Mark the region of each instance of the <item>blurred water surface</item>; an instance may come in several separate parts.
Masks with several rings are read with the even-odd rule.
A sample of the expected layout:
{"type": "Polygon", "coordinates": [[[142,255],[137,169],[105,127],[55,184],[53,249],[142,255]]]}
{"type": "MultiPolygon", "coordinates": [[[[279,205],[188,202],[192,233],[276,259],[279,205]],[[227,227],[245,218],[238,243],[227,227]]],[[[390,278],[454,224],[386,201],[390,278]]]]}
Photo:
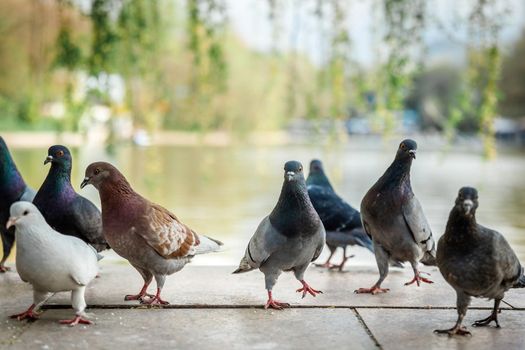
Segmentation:
{"type": "MultiPolygon", "coordinates": [[[[262,218],[271,211],[279,195],[283,177],[283,163],[291,158],[301,161],[307,170],[310,159],[317,158],[323,160],[329,177],[339,194],[355,207],[359,207],[361,198],[392,161],[398,142],[380,143],[371,147],[363,147],[358,144],[323,146],[233,146],[223,147],[201,146],[152,147],[118,146],[109,154],[102,148],[73,149],[74,163],[72,182],[76,190],[100,206],[98,194],[91,185],[80,191],[79,186],[86,166],[93,161],[104,160],[115,164],[126,176],[137,192],[171,210],[184,222],[197,231],[221,240],[225,243],[224,252],[196,258],[193,263],[235,265],[243,254],[246,244],[262,218]]],[[[496,160],[489,162],[468,151],[453,151],[445,154],[440,150],[426,149],[421,143],[412,170],[412,187],[421,202],[435,235],[439,237],[444,230],[447,218],[459,188],[465,185],[477,186],[480,196],[480,205],[477,216],[479,222],[503,233],[516,251],[521,260],[525,262],[525,159],[521,153],[511,152],[500,154],[496,160]]],[[[26,181],[37,190],[50,167],[42,165],[48,148],[12,149],[13,156],[26,181]]],[[[375,264],[372,255],[359,248],[354,248],[352,252],[358,252],[357,258],[348,264],[375,264]]]]}

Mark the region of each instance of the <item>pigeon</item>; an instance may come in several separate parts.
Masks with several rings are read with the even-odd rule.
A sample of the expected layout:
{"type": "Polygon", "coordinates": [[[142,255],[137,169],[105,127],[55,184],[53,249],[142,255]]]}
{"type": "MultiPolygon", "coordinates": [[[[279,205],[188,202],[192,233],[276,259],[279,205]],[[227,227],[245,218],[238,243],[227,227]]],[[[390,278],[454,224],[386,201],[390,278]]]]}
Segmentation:
{"type": "Polygon", "coordinates": [[[109,248],[102,234],[102,220],[100,211],[92,202],[76,193],[71,184],[72,157],[70,151],[65,146],[55,145],[48,148],[48,155],[43,164],[52,163],[48,175],[34,198],[33,202],[53,229],[63,234],[77,237],[96,248],[99,252],[109,248]]]}
{"type": "Polygon", "coordinates": [[[279,199],[273,211],[263,219],[249,242],[244,256],[241,260],[239,268],[232,273],[241,273],[250,271],[258,268],[265,276],[265,283],[268,295],[268,300],[264,308],[282,309],[291,305],[272,299],[272,289],[282,271],[293,271],[296,278],[303,286],[296,292],[302,292],[303,299],[308,294],[314,296],[323,292],[313,289],[304,279],[304,273],[311,262],[318,258],[325,243],[325,230],[320,219],[311,202],[307,192],[302,165],[296,161],[287,161],[284,167],[284,181],[279,199]]]}
{"type": "Polygon", "coordinates": [[[330,251],[330,255],[324,264],[319,264],[319,267],[338,268],[341,272],[347,260],[353,256],[346,256],[346,250],[349,245],[358,245],[374,252],[372,242],[370,238],[363,229],[360,213],[349,204],[337,195],[324,172],[323,166],[320,160],[315,159],[311,161],[309,174],[306,180],[307,188],[310,199],[315,209],[319,215],[326,231],[326,243],[330,251]],[[331,265],[330,261],[338,246],[344,248],[343,261],[338,265],[331,265]]]}
{"type": "Polygon", "coordinates": [[[471,297],[478,297],[494,299],[494,307],[492,312],[487,318],[474,322],[474,326],[488,326],[493,320],[499,329],[498,314],[499,306],[505,292],[511,288],[525,288],[525,278],[522,267],[516,255],[504,237],[498,232],[478,224],[476,220],[476,210],[478,206],[478,195],[477,190],[471,187],[463,187],[459,191],[455,204],[450,213],[445,232],[438,242],[437,257],[437,265],[444,278],[454,289],[457,295],[457,308],[458,318],[456,324],[450,329],[438,330],[434,332],[452,335],[470,335],[469,331],[462,325],[462,320],[466,314],[471,297]]]}
{"type": "Polygon", "coordinates": [[[370,293],[374,294],[387,292],[389,290],[381,288],[381,284],[388,274],[389,267],[388,260],[404,262],[409,261],[414,271],[414,278],[404,285],[409,285],[415,283],[419,286],[420,282],[433,283],[430,279],[422,277],[418,269],[419,260],[426,265],[435,265],[436,245],[429,225],[424,215],[421,205],[413,193],[410,182],[410,170],[412,162],[416,157],[417,144],[414,140],[406,139],[400,143],[396,156],[393,162],[383,175],[371,188],[365,195],[361,203],[361,216],[365,230],[373,239],[375,256],[380,275],[379,280],[370,288],[360,288],[354,292],[359,293],[370,293]]]}
{"type": "Polygon", "coordinates": [[[174,214],[161,206],[151,202],[137,193],[133,189],[121,172],[112,165],[105,162],[97,162],[91,164],[87,167],[81,189],[90,183],[99,191],[102,207],[102,218],[105,238],[112,249],[123,258],[127,259],[134,268],[140,273],[144,280],[144,285],[138,294],[125,296],[124,300],[137,300],[144,304],[153,305],[166,305],[170,303],[161,299],[161,292],[167,276],[179,271],[196,255],[218,251],[223,244],[219,241],[197,233],[179,220],[174,214]],[[157,291],[155,295],[147,294],[147,289],[152,280],[154,276],[157,284],[157,291]]]}
{"type": "Polygon", "coordinates": [[[98,272],[98,261],[100,257],[95,249],[76,237],[63,235],[51,228],[33,203],[25,202],[15,202],[11,207],[7,227],[16,226],[16,267],[21,279],[33,286],[33,303],[25,312],[10,316],[19,320],[34,320],[38,318],[38,309],[52,296],[58,292],[71,291],[72,306],[75,311],[75,317],[69,320],[61,320],[60,323],[72,326],[79,324],[92,324],[85,314],[86,303],[84,297],[86,286],[94,279],[98,272]]]}
{"type": "Polygon", "coordinates": [[[0,226],[0,235],[2,240],[3,254],[0,264],[0,273],[4,273],[11,268],[5,266],[5,262],[10,254],[15,238],[14,228],[9,230],[4,227],[9,217],[9,210],[12,204],[17,201],[27,201],[32,202],[36,192],[27,186],[19,172],[13,160],[6,144],[2,137],[0,137],[0,226]]]}

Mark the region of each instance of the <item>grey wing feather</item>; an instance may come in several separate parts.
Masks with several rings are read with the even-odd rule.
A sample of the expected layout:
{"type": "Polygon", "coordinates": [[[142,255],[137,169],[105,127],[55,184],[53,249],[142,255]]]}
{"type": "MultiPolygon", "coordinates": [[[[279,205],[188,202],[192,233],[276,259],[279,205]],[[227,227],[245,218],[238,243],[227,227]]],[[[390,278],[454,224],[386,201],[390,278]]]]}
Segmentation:
{"type": "Polygon", "coordinates": [[[326,233],[323,225],[320,225],[319,231],[318,233],[320,238],[313,257],[311,261],[315,261],[320,255],[323,249],[326,242],[326,233]]]}
{"type": "Polygon", "coordinates": [[[265,217],[252,237],[246,250],[245,258],[246,258],[252,267],[259,267],[263,262],[267,260],[270,255],[286,242],[286,237],[282,235],[274,228],[269,219],[269,217],[265,217]]]}
{"type": "Polygon", "coordinates": [[[402,212],[406,223],[411,232],[414,239],[424,252],[427,252],[434,257],[435,257],[436,244],[435,243],[430,226],[423,212],[423,210],[419,202],[414,195],[410,200],[402,206],[402,212]]]}
{"type": "Polygon", "coordinates": [[[494,250],[498,255],[499,258],[497,259],[498,265],[504,277],[503,283],[507,289],[516,283],[522,275],[522,268],[518,258],[504,237],[500,233],[496,231],[490,230],[494,235],[494,250]]]}
{"type": "Polygon", "coordinates": [[[19,200],[22,201],[32,202],[36,194],[36,192],[32,189],[30,187],[26,187],[26,188],[23,193],[19,200]]]}

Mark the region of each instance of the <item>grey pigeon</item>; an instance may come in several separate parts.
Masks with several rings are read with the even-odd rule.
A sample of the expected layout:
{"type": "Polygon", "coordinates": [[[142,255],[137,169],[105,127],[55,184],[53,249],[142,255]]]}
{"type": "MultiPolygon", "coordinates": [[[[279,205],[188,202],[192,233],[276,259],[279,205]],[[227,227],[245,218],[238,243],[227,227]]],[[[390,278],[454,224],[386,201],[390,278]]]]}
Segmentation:
{"type": "Polygon", "coordinates": [[[475,322],[473,326],[488,326],[493,320],[499,329],[498,315],[499,305],[505,292],[511,288],[525,288],[525,278],[521,264],[509,244],[500,233],[478,224],[475,216],[478,205],[478,194],[476,189],[469,187],[463,187],[459,191],[455,204],[450,213],[445,232],[438,242],[437,259],[437,264],[443,277],[455,289],[457,296],[457,306],[458,318],[455,326],[450,329],[436,330],[435,333],[443,333],[451,335],[469,335],[470,333],[461,323],[466,314],[471,297],[478,297],[494,299],[494,307],[492,313],[486,318],[475,322]]]}
{"type": "Polygon", "coordinates": [[[63,234],[73,236],[79,238],[101,251],[109,248],[102,234],[102,219],[100,211],[92,202],[76,193],[71,184],[72,157],[70,151],[64,146],[57,145],[49,147],[46,159],[43,164],[52,163],[48,175],[34,198],[33,202],[42,214],[50,226],[57,231],[63,234]]]}
{"type": "Polygon", "coordinates": [[[321,221],[310,200],[307,191],[301,163],[294,161],[288,161],[284,168],[284,181],[279,199],[271,214],[264,218],[249,242],[244,256],[241,260],[239,267],[234,273],[247,272],[258,268],[265,276],[265,283],[268,294],[268,300],[264,308],[281,309],[290,305],[274,300],[272,296],[272,290],[280,274],[284,271],[293,271],[297,280],[301,282],[302,286],[297,292],[302,292],[303,299],[308,292],[313,296],[323,292],[313,289],[304,279],[304,274],[309,264],[319,256],[325,243],[325,231],[321,221]]]}
{"type": "Polygon", "coordinates": [[[85,172],[85,178],[80,187],[91,184],[99,191],[102,207],[102,218],[105,238],[112,249],[118,254],[129,261],[134,268],[140,273],[144,280],[144,284],[140,292],[136,295],[127,295],[124,300],[138,300],[145,304],[165,305],[169,303],[161,299],[161,292],[167,275],[180,271],[195,255],[218,251],[222,243],[218,241],[197,233],[179,220],[175,215],[159,205],[151,202],[135,192],[122,174],[111,164],[103,162],[97,162],[89,165],[85,172]],[[157,284],[157,291],[155,295],[147,295],[147,289],[154,276],[157,284]]]}
{"type": "Polygon", "coordinates": [[[33,285],[33,304],[23,313],[11,316],[11,318],[33,320],[37,318],[37,311],[51,296],[58,292],[71,291],[72,305],[76,314],[73,319],[60,321],[60,323],[72,326],[79,324],[91,324],[92,322],[86,319],[84,294],[87,284],[94,279],[98,272],[98,256],[96,250],[78,238],[63,235],[52,229],[35,206],[28,202],[15,202],[10,209],[10,217],[7,223],[7,227],[16,226],[16,268],[22,280],[33,285]]]}
{"type": "Polygon", "coordinates": [[[311,161],[309,174],[306,180],[308,194],[315,209],[319,215],[326,231],[326,243],[330,251],[330,255],[324,264],[319,264],[320,267],[337,268],[341,272],[348,258],[350,258],[354,255],[346,256],[346,248],[351,245],[357,245],[365,248],[373,253],[373,245],[371,240],[364,230],[362,225],[360,213],[338,195],[333,188],[324,171],[322,161],[315,159],[311,161]],[[335,252],[338,247],[344,248],[343,259],[339,265],[332,265],[330,261],[335,252]]]}
{"type": "Polygon", "coordinates": [[[35,195],[34,191],[26,185],[15,164],[4,140],[0,136],[0,226],[0,234],[2,241],[3,251],[3,255],[0,261],[0,274],[9,270],[5,263],[11,252],[15,237],[14,229],[6,229],[5,225],[9,217],[9,211],[12,204],[17,201],[32,201],[35,195]]]}
{"type": "Polygon", "coordinates": [[[419,286],[420,282],[434,283],[428,279],[421,276],[418,267],[418,261],[428,265],[435,265],[435,243],[432,232],[423,212],[421,205],[413,193],[410,182],[410,170],[413,160],[416,156],[417,145],[415,141],[408,139],[400,143],[395,159],[383,175],[371,188],[364,197],[361,203],[361,214],[365,230],[373,239],[375,255],[380,275],[379,280],[370,288],[359,288],[355,293],[370,293],[374,294],[388,291],[388,289],[382,289],[381,284],[388,274],[390,260],[405,262],[410,262],[414,272],[414,278],[404,285],[415,283],[419,286]]]}

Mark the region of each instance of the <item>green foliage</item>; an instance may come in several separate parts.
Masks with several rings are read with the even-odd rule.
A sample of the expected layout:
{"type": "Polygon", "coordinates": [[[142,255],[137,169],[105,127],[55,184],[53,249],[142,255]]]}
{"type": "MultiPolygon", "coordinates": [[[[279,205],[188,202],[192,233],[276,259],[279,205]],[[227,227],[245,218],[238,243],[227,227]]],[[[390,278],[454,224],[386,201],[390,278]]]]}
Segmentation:
{"type": "Polygon", "coordinates": [[[111,7],[115,0],[93,0],[90,16],[92,23],[92,38],[91,52],[88,59],[88,67],[90,74],[97,76],[101,73],[108,73],[113,71],[113,66],[115,58],[115,45],[118,39],[114,29],[114,24],[111,19],[111,7]]]}
{"type": "Polygon", "coordinates": [[[63,67],[68,70],[72,71],[80,66],[82,59],[82,55],[80,47],[74,43],[71,38],[71,29],[67,27],[63,26],[60,30],[57,39],[57,50],[54,64],[58,67],[63,67]]]}

